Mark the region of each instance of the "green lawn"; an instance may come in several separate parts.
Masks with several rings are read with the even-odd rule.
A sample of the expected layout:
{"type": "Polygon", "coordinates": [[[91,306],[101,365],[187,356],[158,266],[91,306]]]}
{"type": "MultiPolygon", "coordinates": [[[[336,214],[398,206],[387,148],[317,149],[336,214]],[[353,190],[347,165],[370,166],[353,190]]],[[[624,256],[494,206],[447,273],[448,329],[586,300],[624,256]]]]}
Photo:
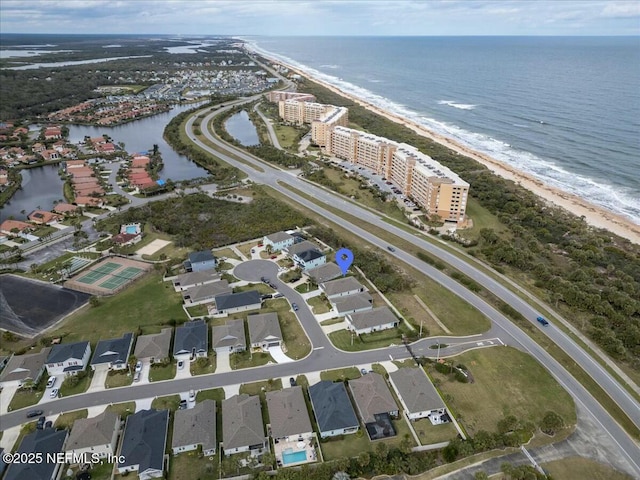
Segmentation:
{"type": "Polygon", "coordinates": [[[372,445],[366,433],[361,428],[357,433],[340,436],[324,441],[319,442],[322,450],[323,458],[327,461],[336,460],[342,458],[349,458],[358,456],[361,452],[367,452],[372,450],[372,445]]]}
{"type": "Polygon", "coordinates": [[[331,308],[328,301],[324,295],[313,297],[307,300],[308,305],[312,307],[313,314],[321,314],[329,312],[331,308]]]}
{"type": "Polygon", "coordinates": [[[230,365],[232,369],[241,369],[265,365],[269,362],[274,362],[270,354],[260,352],[251,354],[248,350],[240,353],[232,353],[230,356],[230,365]]]}
{"type": "MultiPolygon", "coordinates": [[[[252,255],[251,254],[251,249],[256,247],[258,243],[258,241],[253,241],[239,245],[237,245],[237,249],[242,253],[248,258],[250,259],[252,255]]],[[[260,242],[261,244],[262,240],[261,238],[260,242]]]]}
{"type": "Polygon", "coordinates": [[[419,438],[422,445],[426,445],[448,441],[455,437],[458,433],[453,423],[447,423],[439,425],[432,425],[429,419],[421,419],[413,422],[411,422],[419,438]]]}
{"type": "Polygon", "coordinates": [[[143,327],[153,326],[155,328],[168,324],[170,320],[182,320],[187,317],[181,307],[182,299],[180,294],[174,291],[172,285],[168,282],[163,282],[160,273],[153,272],[136,282],[120,293],[112,297],[102,298],[99,307],[86,307],[70,316],[63,322],[62,326],[51,332],[51,336],[63,336],[65,343],[83,340],[87,340],[95,344],[99,339],[120,337],[125,332],[135,331],[138,326],[143,327]]]}
{"type": "Polygon", "coordinates": [[[58,231],[58,229],[54,227],[44,225],[39,227],[32,233],[32,234],[38,237],[43,237],[51,234],[58,231]]]}
{"type": "Polygon", "coordinates": [[[63,381],[59,389],[59,397],[65,397],[82,393],[86,392],[86,391],[90,386],[93,374],[93,371],[87,370],[87,375],[83,377],[76,383],[73,377],[69,377],[63,381]]]}
{"type": "Polygon", "coordinates": [[[241,385],[239,390],[241,394],[245,393],[249,395],[259,395],[262,399],[266,399],[265,393],[268,392],[282,390],[282,382],[280,378],[276,378],[278,379],[273,379],[264,381],[245,384],[241,385]]]}
{"type": "Polygon", "coordinates": [[[128,368],[127,370],[116,371],[112,371],[108,373],[105,383],[106,388],[112,388],[126,386],[131,385],[133,380],[133,376],[129,374],[128,368]]]}
{"type": "Polygon", "coordinates": [[[538,425],[546,411],[553,411],[561,415],[567,425],[574,425],[576,421],[576,414],[574,402],[568,394],[533,357],[510,347],[497,347],[468,352],[455,358],[456,363],[462,363],[468,368],[474,379],[474,383],[460,383],[447,376],[437,373],[432,366],[427,367],[435,380],[446,401],[468,432],[472,435],[479,430],[495,431],[497,422],[508,415],[514,415],[523,421],[530,421],[538,425]]]}
{"type": "Polygon", "coordinates": [[[309,340],[300,323],[295,315],[291,310],[289,303],[285,299],[281,298],[267,301],[260,313],[276,312],[278,317],[283,336],[284,343],[287,350],[286,355],[296,360],[300,359],[308,355],[311,350],[311,345],[309,340]]]}
{"type": "Polygon", "coordinates": [[[470,239],[478,239],[480,230],[484,228],[488,228],[493,229],[496,233],[500,234],[508,232],[508,228],[504,224],[499,221],[497,217],[491,213],[485,208],[475,199],[469,196],[467,200],[466,214],[473,222],[473,227],[471,228],[460,230],[458,232],[462,237],[470,239]]]}
{"type": "Polygon", "coordinates": [[[217,389],[202,390],[197,393],[196,398],[197,403],[208,399],[215,400],[219,406],[225,398],[225,394],[223,388],[215,388],[217,389]]]}
{"type": "Polygon", "coordinates": [[[177,364],[170,361],[166,366],[162,366],[158,364],[151,365],[150,370],[149,377],[149,381],[153,382],[173,379],[175,377],[177,369],[177,364]]]}
{"type": "Polygon", "coordinates": [[[110,411],[116,413],[120,415],[121,419],[125,419],[129,415],[135,413],[135,402],[127,402],[123,403],[115,404],[107,406],[106,411],[110,411]]]}
{"type": "Polygon", "coordinates": [[[187,306],[187,310],[192,317],[196,317],[207,316],[208,312],[207,305],[203,304],[202,304],[194,306],[188,307],[187,306]]]}
{"type": "Polygon", "coordinates": [[[590,459],[581,457],[571,457],[542,464],[542,466],[550,475],[555,480],[572,480],[577,478],[595,480],[632,480],[632,477],[624,473],[590,459]]]}
{"type": "MultiPolygon", "coordinates": [[[[176,246],[174,242],[172,242],[159,250],[150,255],[143,255],[142,258],[144,259],[157,261],[163,259],[181,259],[186,258],[191,249],[176,246]]],[[[166,238],[168,240],[170,239],[166,238]]]]}
{"type": "Polygon", "coordinates": [[[219,464],[220,460],[218,454],[212,457],[206,457],[202,456],[200,449],[183,453],[177,455],[171,456],[168,478],[170,480],[191,480],[195,479],[202,480],[216,480],[220,478],[219,471],[219,464]]]}
{"type": "Polygon", "coordinates": [[[88,414],[88,410],[86,409],[65,413],[60,415],[56,420],[54,424],[54,428],[61,428],[70,429],[75,421],[79,419],[87,418],[88,414]]]}
{"type": "Polygon", "coordinates": [[[151,407],[155,409],[162,410],[168,409],[174,411],[178,409],[180,401],[180,395],[170,395],[162,397],[155,398],[152,402],[151,407]]]}
{"type": "Polygon", "coordinates": [[[90,472],[91,474],[91,480],[110,480],[114,465],[113,463],[99,463],[95,464],[92,464],[90,472]]]}
{"type": "Polygon", "coordinates": [[[240,260],[239,256],[230,248],[224,248],[216,250],[213,251],[214,255],[218,258],[222,257],[232,259],[240,260]]]}
{"type": "Polygon", "coordinates": [[[274,289],[263,283],[256,283],[237,287],[234,288],[234,293],[242,292],[246,291],[255,290],[262,294],[272,294],[276,291],[274,289]]]}
{"type": "Polygon", "coordinates": [[[294,127],[277,123],[274,122],[273,127],[279,142],[282,147],[286,149],[294,149],[297,153],[298,140],[300,132],[294,127]]]}
{"type": "Polygon", "coordinates": [[[347,367],[347,368],[325,371],[321,372],[321,380],[340,381],[348,380],[357,378],[361,377],[360,371],[355,367],[347,367]]]}
{"type": "Polygon", "coordinates": [[[356,335],[347,330],[340,330],[329,334],[329,338],[337,348],[347,351],[359,351],[386,347],[392,345],[398,345],[402,343],[402,333],[409,335],[413,334],[404,324],[400,324],[400,326],[396,328],[375,332],[368,334],[356,335]]]}
{"type": "Polygon", "coordinates": [[[8,407],[8,411],[12,411],[27,407],[34,405],[39,402],[42,397],[44,390],[40,390],[34,389],[33,391],[25,389],[21,389],[16,391],[8,407]]]}
{"type": "Polygon", "coordinates": [[[191,375],[200,375],[205,374],[214,373],[216,369],[216,354],[211,353],[205,358],[200,358],[194,362],[190,364],[191,375]]]}

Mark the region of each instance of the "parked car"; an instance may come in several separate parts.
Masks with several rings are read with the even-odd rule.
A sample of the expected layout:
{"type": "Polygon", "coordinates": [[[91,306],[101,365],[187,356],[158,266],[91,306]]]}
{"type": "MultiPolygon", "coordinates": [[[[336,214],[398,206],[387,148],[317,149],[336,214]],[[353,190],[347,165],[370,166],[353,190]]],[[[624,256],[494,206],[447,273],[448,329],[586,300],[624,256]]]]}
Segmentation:
{"type": "Polygon", "coordinates": [[[56,387],[56,389],[51,390],[50,394],[50,398],[57,398],[59,393],[59,391],[56,387]]]}
{"type": "Polygon", "coordinates": [[[189,399],[188,397],[189,402],[195,402],[196,396],[196,392],[194,390],[190,390],[189,395],[189,399]]]}
{"type": "Polygon", "coordinates": [[[266,277],[262,276],[264,277],[261,277],[260,279],[263,283],[267,283],[267,281],[266,277]]]}
{"type": "Polygon", "coordinates": [[[294,311],[298,311],[298,307],[296,303],[292,303],[292,307],[294,311]]]}
{"type": "Polygon", "coordinates": [[[135,372],[133,378],[133,382],[137,382],[139,381],[141,376],[141,372],[137,371],[139,372],[135,372]]]}
{"type": "Polygon", "coordinates": [[[54,386],[56,382],[57,378],[58,377],[53,376],[51,378],[50,376],[47,382],[46,387],[46,388],[50,388],[54,386]]]}
{"type": "Polygon", "coordinates": [[[43,414],[43,411],[41,410],[32,410],[27,413],[27,418],[33,418],[39,416],[43,414]]]}
{"type": "Polygon", "coordinates": [[[544,317],[540,316],[538,318],[537,316],[537,321],[543,325],[544,326],[548,326],[549,324],[549,323],[544,317]]]}
{"type": "Polygon", "coordinates": [[[185,399],[181,400],[180,401],[179,406],[179,410],[182,410],[187,408],[187,400],[183,400],[185,399]]]}
{"type": "Polygon", "coordinates": [[[135,368],[135,372],[141,372],[142,368],[142,362],[140,361],[139,360],[136,364],[135,368]]]}
{"type": "Polygon", "coordinates": [[[52,421],[46,421],[44,425],[44,428],[52,428],[53,424],[52,421]]]}
{"type": "Polygon", "coordinates": [[[36,429],[40,430],[44,428],[45,420],[46,422],[46,417],[44,416],[40,416],[37,423],[36,428],[36,429]]]}
{"type": "Polygon", "coordinates": [[[265,294],[261,296],[261,299],[264,300],[273,298],[273,295],[271,294],[265,294]]]}
{"type": "Polygon", "coordinates": [[[184,368],[184,362],[185,361],[181,360],[179,362],[178,360],[177,368],[180,370],[184,368]]]}
{"type": "Polygon", "coordinates": [[[282,293],[278,292],[274,294],[273,294],[272,298],[280,298],[284,296],[282,293]]]}
{"type": "Polygon", "coordinates": [[[391,252],[395,252],[395,248],[391,246],[388,246],[387,249],[391,252]]]}
{"type": "Polygon", "coordinates": [[[276,259],[277,257],[277,255],[273,255],[269,258],[272,259],[276,259]]]}
{"type": "Polygon", "coordinates": [[[294,377],[290,377],[289,382],[290,382],[290,386],[293,387],[297,385],[297,383],[294,377]]]}
{"type": "Polygon", "coordinates": [[[361,375],[366,375],[368,372],[365,368],[361,368],[360,371],[361,375]]]}

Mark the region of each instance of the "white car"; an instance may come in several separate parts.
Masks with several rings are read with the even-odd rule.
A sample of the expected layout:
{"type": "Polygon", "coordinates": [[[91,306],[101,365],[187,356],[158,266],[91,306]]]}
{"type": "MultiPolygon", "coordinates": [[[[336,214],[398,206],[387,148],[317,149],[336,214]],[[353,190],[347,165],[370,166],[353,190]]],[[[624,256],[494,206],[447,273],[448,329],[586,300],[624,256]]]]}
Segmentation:
{"type": "Polygon", "coordinates": [[[53,376],[51,378],[50,376],[47,382],[46,387],[46,388],[50,388],[54,386],[56,382],[57,378],[58,377],[53,376]]]}
{"type": "Polygon", "coordinates": [[[138,361],[136,364],[135,368],[135,372],[141,372],[143,366],[141,361],[138,361]]]}
{"type": "Polygon", "coordinates": [[[52,391],[51,389],[50,396],[52,398],[57,398],[58,396],[59,390],[57,389],[53,389],[52,391]]]}
{"type": "Polygon", "coordinates": [[[196,396],[196,392],[193,390],[192,389],[189,393],[189,397],[188,398],[189,402],[195,402],[196,396]]]}

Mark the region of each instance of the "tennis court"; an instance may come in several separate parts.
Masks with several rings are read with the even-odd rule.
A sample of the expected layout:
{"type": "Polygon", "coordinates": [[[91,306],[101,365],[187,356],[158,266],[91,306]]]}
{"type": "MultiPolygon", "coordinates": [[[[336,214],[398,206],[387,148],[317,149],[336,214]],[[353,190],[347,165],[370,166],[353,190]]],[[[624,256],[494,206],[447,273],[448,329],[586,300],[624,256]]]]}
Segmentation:
{"type": "Polygon", "coordinates": [[[93,284],[107,275],[121,267],[119,263],[108,262],[90,271],[85,275],[79,277],[76,281],[86,284],[93,284]]]}
{"type": "Polygon", "coordinates": [[[109,290],[114,290],[116,289],[125,283],[140,275],[143,271],[142,269],[134,267],[128,267],[123,270],[119,272],[117,272],[107,280],[98,286],[109,290]]]}

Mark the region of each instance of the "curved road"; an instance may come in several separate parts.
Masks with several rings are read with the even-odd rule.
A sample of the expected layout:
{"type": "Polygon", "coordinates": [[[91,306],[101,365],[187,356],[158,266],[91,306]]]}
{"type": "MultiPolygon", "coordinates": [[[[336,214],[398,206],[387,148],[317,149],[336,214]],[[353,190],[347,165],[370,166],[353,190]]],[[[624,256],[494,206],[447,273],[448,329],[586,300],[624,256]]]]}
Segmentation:
{"type": "MultiPolygon", "coordinates": [[[[386,242],[365,230],[322,208],[282,186],[281,183],[290,185],[311,196],[328,206],[341,208],[344,212],[380,227],[443,260],[484,286],[531,321],[534,326],[542,331],[577,362],[616,402],[636,426],[640,427],[640,405],[604,368],[562,331],[551,326],[545,328],[538,325],[535,319],[539,313],[519,297],[488,275],[443,249],[386,222],[379,216],[366,209],[353,204],[334,194],[300,179],[283,170],[272,167],[241,150],[219,140],[206,129],[202,129],[204,136],[219,149],[230,153],[246,162],[260,167],[264,172],[257,171],[249,166],[215,150],[193,136],[192,140],[206,151],[245,172],[255,181],[267,185],[300,204],[312,208],[315,212],[332,221],[343,226],[365,240],[383,249],[387,246],[386,242]]],[[[559,382],[594,418],[619,446],[636,473],[640,478],[640,447],[620,426],[583,386],[556,360],[507,318],[480,298],[438,270],[397,248],[393,255],[429,276],[477,308],[491,319],[502,331],[498,336],[514,337],[520,349],[528,352],[544,365],[559,382]]],[[[224,108],[207,114],[203,123],[208,124],[214,116],[226,110],[224,108]]],[[[187,123],[186,130],[192,131],[193,116],[187,123]]]]}

